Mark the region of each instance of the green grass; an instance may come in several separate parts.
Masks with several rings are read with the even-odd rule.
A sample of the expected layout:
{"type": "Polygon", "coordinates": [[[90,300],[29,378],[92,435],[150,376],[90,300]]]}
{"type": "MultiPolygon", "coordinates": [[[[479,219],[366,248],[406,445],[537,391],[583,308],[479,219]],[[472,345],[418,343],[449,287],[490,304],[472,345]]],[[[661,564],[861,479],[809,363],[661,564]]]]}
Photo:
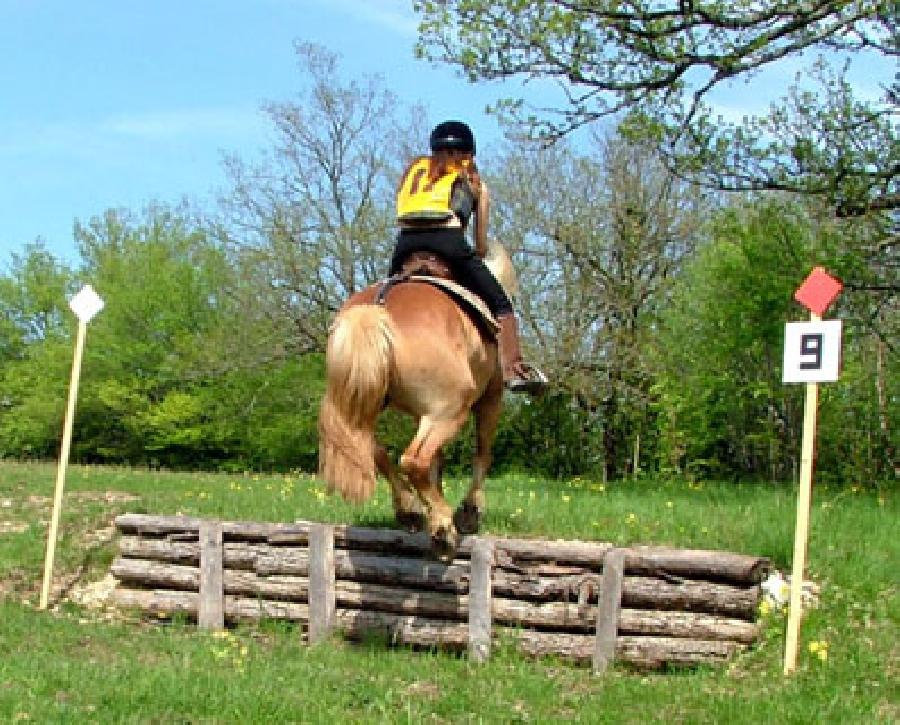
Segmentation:
{"type": "MultiPolygon", "coordinates": [[[[36,611],[55,468],[51,465],[0,463],[0,721],[63,722],[562,722],[621,723],[896,722],[900,717],[898,692],[897,503],[896,489],[815,489],[808,574],[822,586],[821,603],[804,621],[799,669],[790,679],[782,676],[784,617],[770,614],[762,643],[721,668],[650,674],[615,668],[604,677],[552,660],[528,660],[502,647],[486,665],[476,666],[455,655],[388,648],[378,640],[358,645],[335,641],[313,648],[303,645],[299,628],[268,622],[215,636],[180,622],[149,623],[127,618],[108,620],[65,600],[50,613],[36,611]]],[[[794,492],[786,486],[646,480],[605,484],[578,479],[560,482],[511,475],[490,480],[485,531],[507,535],[531,535],[721,549],[768,556],[782,569],[789,568],[794,524],[794,492]]],[[[115,515],[126,511],[183,514],[264,521],[319,520],[380,526],[392,523],[386,487],[369,503],[357,509],[325,495],[320,483],[306,475],[279,476],[190,474],[75,466],[69,470],[56,569],[59,576],[75,586],[103,577],[116,550],[109,529],[115,515]]],[[[454,504],[462,496],[465,482],[453,479],[446,487],[454,504]]]]}

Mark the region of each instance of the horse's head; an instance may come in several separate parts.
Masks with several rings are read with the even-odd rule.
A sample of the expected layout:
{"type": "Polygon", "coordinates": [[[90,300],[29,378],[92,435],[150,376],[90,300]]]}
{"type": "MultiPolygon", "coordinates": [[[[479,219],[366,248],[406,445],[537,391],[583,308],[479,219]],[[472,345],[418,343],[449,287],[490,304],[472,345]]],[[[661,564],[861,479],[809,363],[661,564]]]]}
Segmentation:
{"type": "Polygon", "coordinates": [[[518,294],[518,279],[510,255],[502,244],[495,239],[489,239],[487,252],[483,261],[503,288],[510,300],[516,298],[518,294]]]}

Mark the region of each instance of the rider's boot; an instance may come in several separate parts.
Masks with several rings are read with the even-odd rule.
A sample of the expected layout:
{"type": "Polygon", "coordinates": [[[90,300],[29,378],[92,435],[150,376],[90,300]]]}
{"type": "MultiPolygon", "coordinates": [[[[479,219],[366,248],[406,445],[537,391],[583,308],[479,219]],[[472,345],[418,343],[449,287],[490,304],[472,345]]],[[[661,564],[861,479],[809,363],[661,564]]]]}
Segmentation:
{"type": "Polygon", "coordinates": [[[516,319],[513,313],[497,316],[500,327],[498,338],[502,374],[505,385],[511,392],[535,395],[543,392],[548,382],[546,376],[538,369],[522,360],[516,319]]]}

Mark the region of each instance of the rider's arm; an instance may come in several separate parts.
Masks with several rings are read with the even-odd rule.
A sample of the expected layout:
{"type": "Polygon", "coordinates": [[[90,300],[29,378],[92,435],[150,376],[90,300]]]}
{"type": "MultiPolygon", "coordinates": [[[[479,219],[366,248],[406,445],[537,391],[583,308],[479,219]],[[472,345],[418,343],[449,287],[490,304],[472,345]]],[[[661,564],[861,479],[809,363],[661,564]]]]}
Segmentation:
{"type": "Polygon", "coordinates": [[[458,178],[454,183],[451,194],[450,207],[464,228],[466,228],[472,215],[476,208],[476,202],[474,193],[468,181],[463,178],[458,178]]]}
{"type": "Polygon", "coordinates": [[[474,232],[475,246],[475,252],[479,257],[484,258],[487,253],[488,225],[488,221],[490,210],[490,197],[487,185],[482,182],[480,184],[480,193],[477,192],[475,210],[475,228],[474,232]]]}

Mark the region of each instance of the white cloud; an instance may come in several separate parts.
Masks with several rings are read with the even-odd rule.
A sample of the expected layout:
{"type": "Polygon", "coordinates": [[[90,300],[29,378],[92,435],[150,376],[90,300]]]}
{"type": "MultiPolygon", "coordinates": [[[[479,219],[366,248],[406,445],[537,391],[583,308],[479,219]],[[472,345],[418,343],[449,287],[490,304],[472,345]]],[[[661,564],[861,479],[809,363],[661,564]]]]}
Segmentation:
{"type": "Polygon", "coordinates": [[[394,34],[407,37],[417,37],[419,18],[412,10],[410,0],[316,0],[322,5],[326,5],[330,11],[337,11],[348,16],[373,23],[394,34]]]}
{"type": "Polygon", "coordinates": [[[206,108],[204,109],[185,109],[167,110],[133,114],[124,114],[106,118],[101,122],[99,130],[103,133],[108,133],[147,140],[168,140],[182,137],[199,135],[220,138],[260,133],[268,125],[260,111],[228,108],[206,108]]]}
{"type": "Polygon", "coordinates": [[[34,174],[39,169],[43,175],[58,173],[60,168],[102,169],[117,169],[134,164],[151,165],[165,158],[169,164],[196,163],[201,159],[213,169],[219,165],[222,151],[251,152],[264,145],[271,126],[262,112],[235,108],[201,108],[112,115],[98,118],[69,118],[45,123],[27,123],[20,120],[0,119],[0,166],[19,169],[22,174],[34,174]]]}

